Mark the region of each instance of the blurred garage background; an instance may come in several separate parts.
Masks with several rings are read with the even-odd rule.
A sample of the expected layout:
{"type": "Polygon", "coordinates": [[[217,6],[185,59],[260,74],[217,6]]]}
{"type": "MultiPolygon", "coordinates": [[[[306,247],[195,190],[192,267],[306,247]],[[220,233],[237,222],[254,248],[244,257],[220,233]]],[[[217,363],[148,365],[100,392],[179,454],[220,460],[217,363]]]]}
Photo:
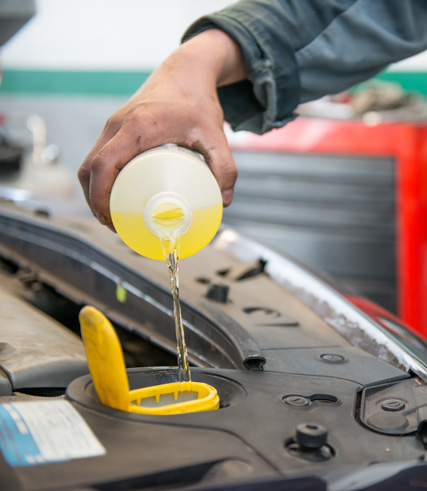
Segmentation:
{"type": "MultiPolygon", "coordinates": [[[[244,133],[228,134],[240,173],[234,204],[225,211],[224,221],[240,231],[272,245],[297,259],[333,276],[401,317],[420,331],[427,330],[426,282],[427,274],[427,242],[426,167],[424,97],[427,92],[427,54],[423,53],[391,67],[377,77],[376,84],[365,84],[354,92],[301,107],[302,117],[285,128],[260,137],[244,133]]],[[[99,135],[107,118],[144,82],[154,68],[177,46],[186,27],[199,16],[226,6],[230,0],[160,0],[153,2],[138,0],[1,0],[0,7],[2,20],[28,21],[17,33],[4,42],[0,54],[2,77],[0,88],[0,133],[2,149],[23,148],[26,162],[38,168],[15,186],[30,191],[45,186],[45,191],[82,202],[82,196],[76,178],[77,169],[99,135]]],[[[0,185],[10,185],[10,177],[3,175],[0,185]]]]}

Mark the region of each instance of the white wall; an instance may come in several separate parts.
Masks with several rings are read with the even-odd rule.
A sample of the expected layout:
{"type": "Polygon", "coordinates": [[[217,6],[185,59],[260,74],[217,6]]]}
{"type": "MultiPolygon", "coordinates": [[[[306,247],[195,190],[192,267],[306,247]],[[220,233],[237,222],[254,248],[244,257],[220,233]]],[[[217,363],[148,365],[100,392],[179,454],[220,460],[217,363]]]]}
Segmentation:
{"type": "Polygon", "coordinates": [[[1,62],[4,68],[46,69],[59,70],[65,69],[98,70],[122,69],[127,70],[151,69],[156,66],[172,51],[179,45],[182,34],[189,25],[201,15],[217,10],[231,3],[231,0],[36,0],[37,13],[26,25],[2,47],[1,62]]]}
{"type": "MultiPolygon", "coordinates": [[[[179,44],[181,36],[190,23],[202,15],[219,9],[231,3],[233,0],[37,0],[37,15],[4,45],[1,55],[1,62],[4,68],[47,69],[57,70],[66,69],[99,70],[121,69],[126,70],[151,69],[156,66],[179,44]]],[[[427,71],[427,54],[426,52],[392,66],[393,70],[427,71]]]]}

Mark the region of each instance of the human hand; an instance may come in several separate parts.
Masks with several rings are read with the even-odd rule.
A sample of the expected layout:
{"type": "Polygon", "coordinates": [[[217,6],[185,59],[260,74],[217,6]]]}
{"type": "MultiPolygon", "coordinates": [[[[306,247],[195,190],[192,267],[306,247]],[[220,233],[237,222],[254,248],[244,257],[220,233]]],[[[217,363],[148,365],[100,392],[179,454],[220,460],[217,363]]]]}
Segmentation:
{"type": "Polygon", "coordinates": [[[86,199],[95,217],[114,231],[109,210],[109,199],[113,183],[120,170],[136,155],[148,149],[167,143],[174,143],[196,151],[202,154],[218,182],[225,207],[231,203],[237,172],[223,129],[223,113],[217,95],[217,87],[245,77],[245,70],[239,46],[227,35],[220,30],[208,30],[184,43],[152,74],[144,85],[132,96],[128,102],[109,118],[99,138],[79,169],[78,175],[86,199]]]}

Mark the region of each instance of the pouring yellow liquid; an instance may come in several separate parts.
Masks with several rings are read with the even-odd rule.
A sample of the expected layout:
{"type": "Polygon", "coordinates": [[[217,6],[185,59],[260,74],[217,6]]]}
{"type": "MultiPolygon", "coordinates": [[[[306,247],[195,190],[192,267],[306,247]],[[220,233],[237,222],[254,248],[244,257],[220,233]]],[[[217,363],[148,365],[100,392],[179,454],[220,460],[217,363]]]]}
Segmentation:
{"type": "Polygon", "coordinates": [[[211,240],[220,223],[222,214],[222,205],[215,205],[193,211],[192,225],[182,237],[176,237],[174,232],[179,229],[183,221],[184,214],[181,208],[177,206],[169,206],[158,207],[153,214],[152,221],[159,236],[155,237],[144,225],[144,220],[141,214],[131,213],[112,213],[112,217],[116,230],[127,245],[137,252],[148,254],[153,258],[166,261],[168,266],[173,303],[177,347],[179,382],[190,382],[191,378],[179,297],[178,258],[190,256],[201,249],[202,245],[211,240]],[[212,226],[217,223],[217,228],[212,226]]]}
{"type": "MultiPolygon", "coordinates": [[[[163,202],[153,210],[151,220],[154,231],[158,234],[166,262],[168,267],[170,279],[170,284],[173,300],[173,307],[175,323],[175,328],[177,344],[178,368],[179,382],[191,382],[191,374],[189,366],[188,357],[181,311],[181,306],[179,298],[179,286],[178,263],[180,241],[179,232],[183,227],[185,219],[185,213],[180,206],[173,203],[163,202]]],[[[190,390],[187,394],[192,394],[190,390]]]]}
{"type": "Polygon", "coordinates": [[[110,210],[113,224],[119,236],[131,249],[144,256],[158,260],[167,260],[173,303],[177,343],[179,382],[191,382],[179,297],[178,259],[188,257],[205,247],[214,237],[221,223],[223,207],[221,195],[217,182],[205,162],[195,153],[177,146],[169,144],[146,152],[136,157],[121,170],[115,181],[110,198],[110,210]]]}
{"type": "Polygon", "coordinates": [[[169,272],[171,289],[173,300],[173,307],[175,323],[175,329],[177,344],[178,368],[179,382],[191,382],[191,374],[189,366],[187,348],[185,340],[184,328],[182,320],[181,307],[179,296],[178,254],[179,246],[179,239],[171,239],[166,236],[160,238],[162,244],[169,272]]]}

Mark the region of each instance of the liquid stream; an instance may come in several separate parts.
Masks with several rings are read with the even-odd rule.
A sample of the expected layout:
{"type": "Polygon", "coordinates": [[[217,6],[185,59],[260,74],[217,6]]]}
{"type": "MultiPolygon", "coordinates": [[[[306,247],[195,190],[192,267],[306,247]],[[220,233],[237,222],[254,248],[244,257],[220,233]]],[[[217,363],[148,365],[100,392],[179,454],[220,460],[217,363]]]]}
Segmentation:
{"type": "Polygon", "coordinates": [[[191,382],[191,374],[188,361],[188,356],[182,319],[181,306],[179,296],[179,281],[178,268],[179,246],[179,238],[164,234],[160,238],[167,265],[169,273],[171,290],[173,299],[173,308],[174,314],[177,345],[177,357],[179,382],[191,382]]]}

